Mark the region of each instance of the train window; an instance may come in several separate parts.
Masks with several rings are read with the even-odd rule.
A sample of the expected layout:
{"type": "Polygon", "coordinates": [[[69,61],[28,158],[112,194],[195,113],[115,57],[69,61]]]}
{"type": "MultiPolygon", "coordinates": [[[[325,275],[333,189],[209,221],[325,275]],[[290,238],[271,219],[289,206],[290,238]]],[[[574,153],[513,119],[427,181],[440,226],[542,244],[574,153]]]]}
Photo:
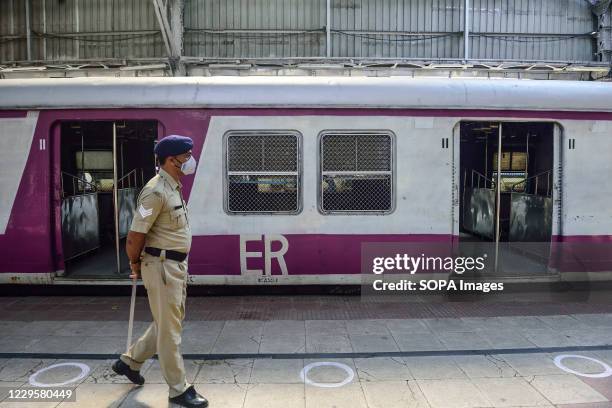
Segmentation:
{"type": "Polygon", "coordinates": [[[393,203],[393,136],[391,132],[326,131],[321,133],[320,144],[320,210],[325,214],[354,212],[363,213],[387,213],[392,211],[393,203]]]}
{"type": "Polygon", "coordinates": [[[225,208],[228,213],[298,213],[300,209],[300,134],[292,131],[231,131],[226,134],[226,181],[225,208]]]}

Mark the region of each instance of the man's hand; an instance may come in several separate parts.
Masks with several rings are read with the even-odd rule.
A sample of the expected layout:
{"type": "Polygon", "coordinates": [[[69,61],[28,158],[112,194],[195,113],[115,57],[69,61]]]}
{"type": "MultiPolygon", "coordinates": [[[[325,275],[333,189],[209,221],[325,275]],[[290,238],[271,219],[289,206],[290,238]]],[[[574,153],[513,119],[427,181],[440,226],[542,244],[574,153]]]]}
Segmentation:
{"type": "Polygon", "coordinates": [[[134,280],[138,280],[140,277],[141,262],[135,263],[130,263],[131,274],[128,276],[134,280]]]}

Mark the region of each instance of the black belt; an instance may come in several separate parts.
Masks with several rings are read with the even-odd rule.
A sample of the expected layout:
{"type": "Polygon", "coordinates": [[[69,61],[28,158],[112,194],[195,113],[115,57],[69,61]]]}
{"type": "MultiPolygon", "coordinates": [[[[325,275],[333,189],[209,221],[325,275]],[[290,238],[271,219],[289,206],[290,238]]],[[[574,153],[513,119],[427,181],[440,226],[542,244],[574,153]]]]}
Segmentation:
{"type": "MultiPolygon", "coordinates": [[[[169,250],[165,250],[165,258],[179,262],[183,262],[187,258],[187,254],[177,251],[169,250]]],[[[157,248],[153,247],[145,247],[144,252],[155,257],[160,257],[162,249],[157,248]]]]}

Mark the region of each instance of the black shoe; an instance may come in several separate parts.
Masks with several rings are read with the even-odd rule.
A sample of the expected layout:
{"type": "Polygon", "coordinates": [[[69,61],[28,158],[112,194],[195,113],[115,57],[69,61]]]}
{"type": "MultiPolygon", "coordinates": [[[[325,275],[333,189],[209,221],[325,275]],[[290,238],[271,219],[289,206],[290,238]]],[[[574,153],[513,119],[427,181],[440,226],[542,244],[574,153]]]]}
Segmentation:
{"type": "Polygon", "coordinates": [[[138,385],[142,385],[145,383],[145,379],[142,376],[139,371],[132,370],[126,363],[119,359],[112,366],[113,371],[119,375],[123,375],[127,377],[133,383],[138,385]]]}
{"type": "Polygon", "coordinates": [[[193,407],[204,408],[208,407],[208,401],[202,396],[197,393],[194,386],[190,386],[181,394],[175,397],[169,398],[170,402],[181,405],[185,407],[193,407]]]}

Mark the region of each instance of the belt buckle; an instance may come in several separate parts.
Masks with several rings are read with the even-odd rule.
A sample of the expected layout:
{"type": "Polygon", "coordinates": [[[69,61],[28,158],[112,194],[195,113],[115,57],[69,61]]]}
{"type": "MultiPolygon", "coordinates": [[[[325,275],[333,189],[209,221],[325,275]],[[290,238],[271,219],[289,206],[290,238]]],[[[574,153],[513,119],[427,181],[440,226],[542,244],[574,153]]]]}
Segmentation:
{"type": "Polygon", "coordinates": [[[159,257],[161,261],[162,262],[166,260],[166,250],[164,249],[162,249],[160,253],[159,257]]]}

